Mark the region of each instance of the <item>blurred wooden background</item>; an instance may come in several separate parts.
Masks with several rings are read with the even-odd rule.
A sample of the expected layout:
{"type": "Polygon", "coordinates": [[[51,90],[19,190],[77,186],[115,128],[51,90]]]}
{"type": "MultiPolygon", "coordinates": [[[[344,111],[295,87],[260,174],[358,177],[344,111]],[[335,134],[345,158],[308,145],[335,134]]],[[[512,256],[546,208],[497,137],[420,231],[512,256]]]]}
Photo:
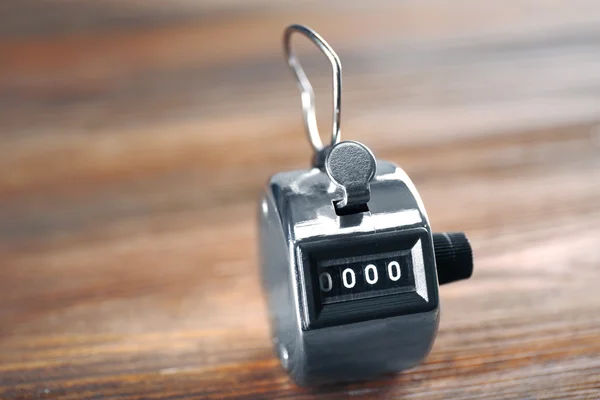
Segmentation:
{"type": "MultiPolygon", "coordinates": [[[[25,1],[0,3],[0,393],[2,399],[55,398],[404,398],[408,399],[469,398],[600,398],[600,6],[597,1],[376,1],[361,2],[173,1],[25,1]],[[435,230],[465,230],[471,238],[477,262],[473,279],[441,288],[442,316],[438,339],[427,362],[414,370],[378,381],[300,390],[287,379],[272,354],[258,277],[254,212],[261,187],[272,172],[306,167],[311,153],[302,127],[299,95],[282,56],[281,34],[287,23],[306,23],[324,36],[340,54],[344,69],[342,137],[366,142],[379,157],[397,162],[412,176],[423,197],[435,230]]],[[[297,43],[317,92],[321,130],[329,130],[329,69],[321,55],[299,37],[297,43]]]]}

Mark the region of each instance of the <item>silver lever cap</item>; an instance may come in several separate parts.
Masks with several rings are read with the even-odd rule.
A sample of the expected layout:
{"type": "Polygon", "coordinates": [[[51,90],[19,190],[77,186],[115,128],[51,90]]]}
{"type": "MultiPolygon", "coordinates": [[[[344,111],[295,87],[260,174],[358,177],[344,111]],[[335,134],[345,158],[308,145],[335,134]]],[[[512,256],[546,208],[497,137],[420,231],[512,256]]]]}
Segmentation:
{"type": "Polygon", "coordinates": [[[360,143],[353,141],[343,141],[334,145],[329,152],[325,161],[325,168],[328,175],[332,181],[343,189],[345,197],[336,204],[336,208],[345,208],[367,203],[370,199],[370,181],[374,178],[376,171],[376,160],[373,154],[367,147],[360,143]]]}

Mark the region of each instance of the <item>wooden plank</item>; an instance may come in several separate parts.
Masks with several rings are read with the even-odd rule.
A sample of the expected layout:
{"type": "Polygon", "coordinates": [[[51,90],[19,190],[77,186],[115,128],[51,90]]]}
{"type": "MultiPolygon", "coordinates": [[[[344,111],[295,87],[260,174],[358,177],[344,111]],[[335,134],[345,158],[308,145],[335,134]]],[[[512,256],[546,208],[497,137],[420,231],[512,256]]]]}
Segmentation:
{"type": "MultiPolygon", "coordinates": [[[[279,41],[282,23],[296,13],[281,12],[269,18],[248,13],[210,24],[205,21],[121,31],[64,34],[0,40],[0,53],[9,54],[0,65],[0,99],[6,136],[0,168],[10,172],[2,176],[2,191],[24,190],[67,180],[127,179],[132,175],[231,162],[223,148],[237,144],[249,152],[235,152],[235,159],[254,162],[261,150],[266,161],[280,156],[284,145],[286,156],[305,157],[299,114],[298,96],[282,59],[279,41]],[[239,32],[252,31],[252,40],[240,43],[239,32]],[[212,137],[226,129],[227,139],[212,137]],[[213,46],[215,36],[222,45],[213,46]],[[292,154],[288,147],[298,147],[292,154]]],[[[344,135],[369,142],[374,148],[470,137],[537,127],[596,121],[599,112],[600,58],[597,48],[600,16],[592,11],[583,15],[554,5],[531,22],[526,8],[506,31],[508,15],[475,27],[456,29],[462,15],[444,8],[439,11],[441,21],[417,24],[403,19],[430,9],[405,10],[401,7],[393,12],[342,13],[334,31],[326,29],[325,14],[317,14],[335,46],[340,48],[345,70],[344,135]],[[358,35],[354,27],[361,23],[370,28],[358,35]]],[[[319,95],[325,94],[327,74],[313,72],[319,95]]]]}
{"type": "MultiPolygon", "coordinates": [[[[408,399],[531,398],[600,398],[600,246],[600,51],[600,9],[594,1],[555,2],[537,0],[483,3],[472,0],[387,2],[273,3],[261,0],[217,2],[115,2],[25,2],[0,4],[0,317],[0,398],[215,398],[404,398],[408,399]],[[435,347],[425,363],[411,371],[369,382],[302,390],[289,381],[271,352],[266,312],[259,284],[255,219],[256,201],[268,175],[281,170],[306,168],[310,154],[301,123],[298,93],[281,56],[280,33],[289,21],[313,25],[339,50],[344,66],[343,137],[367,143],[379,157],[399,163],[416,182],[435,230],[465,230],[473,244],[477,266],[473,279],[441,288],[442,319],[435,347]]],[[[327,130],[328,72],[319,54],[297,42],[318,93],[320,126],[327,130]]]]}

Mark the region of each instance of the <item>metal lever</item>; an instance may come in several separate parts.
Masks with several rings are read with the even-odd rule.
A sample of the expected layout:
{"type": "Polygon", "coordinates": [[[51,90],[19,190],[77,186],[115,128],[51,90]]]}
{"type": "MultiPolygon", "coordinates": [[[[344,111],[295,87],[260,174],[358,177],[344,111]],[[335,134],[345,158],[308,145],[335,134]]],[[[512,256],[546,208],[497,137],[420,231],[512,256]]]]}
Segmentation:
{"type": "Polygon", "coordinates": [[[341,187],[344,193],[344,198],[335,203],[336,209],[343,209],[355,207],[366,204],[370,199],[371,192],[369,182],[374,178],[376,171],[376,159],[370,150],[362,144],[354,141],[343,141],[333,146],[327,155],[325,162],[326,173],[335,184],[341,187]]]}

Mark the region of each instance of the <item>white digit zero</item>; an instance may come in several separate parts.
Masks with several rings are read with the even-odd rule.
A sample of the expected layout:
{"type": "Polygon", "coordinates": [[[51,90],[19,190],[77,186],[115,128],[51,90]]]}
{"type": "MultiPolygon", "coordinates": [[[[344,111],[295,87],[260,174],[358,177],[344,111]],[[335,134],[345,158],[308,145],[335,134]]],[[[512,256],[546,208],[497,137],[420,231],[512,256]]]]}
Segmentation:
{"type": "Polygon", "coordinates": [[[355,278],[355,274],[353,270],[350,268],[346,268],[343,272],[342,277],[344,286],[349,289],[354,287],[356,282],[355,278]],[[348,282],[348,278],[347,277],[349,274],[351,277],[351,283],[348,282]]]}
{"type": "Polygon", "coordinates": [[[397,281],[400,279],[401,275],[401,269],[399,263],[395,261],[393,261],[388,264],[388,274],[389,278],[393,281],[397,281]]]}
{"type": "Polygon", "coordinates": [[[332,279],[330,274],[326,272],[325,272],[320,275],[319,280],[321,290],[325,292],[329,292],[332,288],[332,279]],[[327,285],[324,284],[324,280],[323,279],[325,276],[327,283],[327,285]]]}
{"type": "Polygon", "coordinates": [[[366,281],[371,285],[375,284],[378,280],[378,274],[376,266],[372,264],[368,264],[364,271],[366,281]],[[371,279],[370,275],[370,271],[372,271],[372,273],[373,277],[371,279]]]}

